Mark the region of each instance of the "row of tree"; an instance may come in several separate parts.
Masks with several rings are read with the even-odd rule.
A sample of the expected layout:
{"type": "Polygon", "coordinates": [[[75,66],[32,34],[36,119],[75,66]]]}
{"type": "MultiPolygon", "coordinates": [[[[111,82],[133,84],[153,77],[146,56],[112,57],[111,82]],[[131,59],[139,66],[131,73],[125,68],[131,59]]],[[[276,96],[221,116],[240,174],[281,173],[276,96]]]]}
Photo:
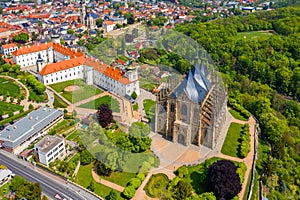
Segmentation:
{"type": "Polygon", "coordinates": [[[285,199],[292,196],[296,199],[300,197],[300,124],[300,108],[297,102],[290,99],[299,100],[300,96],[300,47],[300,23],[300,8],[295,6],[271,11],[258,12],[247,16],[236,16],[225,19],[220,19],[204,23],[178,25],[176,29],[197,40],[208,52],[222,73],[223,80],[228,88],[228,95],[243,107],[250,111],[259,120],[261,131],[261,141],[259,145],[259,158],[257,164],[258,171],[263,174],[262,179],[268,189],[267,198],[285,199]],[[257,39],[239,38],[238,34],[243,36],[243,31],[262,31],[270,29],[274,33],[269,37],[262,37],[257,39]]]}
{"type": "Polygon", "coordinates": [[[16,199],[21,199],[23,198],[37,200],[41,199],[42,191],[42,189],[40,183],[35,183],[26,181],[23,177],[17,176],[15,176],[12,180],[10,185],[10,189],[13,191],[15,191],[15,195],[16,199]]]}

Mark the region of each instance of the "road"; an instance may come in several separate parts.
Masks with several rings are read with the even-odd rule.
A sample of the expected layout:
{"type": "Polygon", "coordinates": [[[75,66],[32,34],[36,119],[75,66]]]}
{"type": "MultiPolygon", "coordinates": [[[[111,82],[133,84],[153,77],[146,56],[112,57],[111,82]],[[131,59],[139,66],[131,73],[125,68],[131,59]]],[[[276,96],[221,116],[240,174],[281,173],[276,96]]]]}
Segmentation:
{"type": "MultiPolygon", "coordinates": [[[[54,198],[54,195],[57,194],[63,199],[65,198],[68,200],[72,199],[75,200],[98,199],[99,198],[88,196],[87,198],[86,195],[82,190],[70,183],[65,182],[67,181],[62,182],[62,180],[58,181],[54,179],[50,179],[49,176],[45,176],[45,175],[38,172],[37,169],[33,169],[33,166],[24,164],[21,160],[16,160],[7,156],[6,153],[2,153],[0,149],[0,165],[2,164],[6,166],[15,174],[24,177],[27,181],[34,182],[38,182],[40,183],[42,188],[42,192],[46,195],[51,198],[54,198]],[[84,197],[81,195],[85,195],[84,197]]],[[[30,163],[24,162],[28,164],[30,163]]]]}

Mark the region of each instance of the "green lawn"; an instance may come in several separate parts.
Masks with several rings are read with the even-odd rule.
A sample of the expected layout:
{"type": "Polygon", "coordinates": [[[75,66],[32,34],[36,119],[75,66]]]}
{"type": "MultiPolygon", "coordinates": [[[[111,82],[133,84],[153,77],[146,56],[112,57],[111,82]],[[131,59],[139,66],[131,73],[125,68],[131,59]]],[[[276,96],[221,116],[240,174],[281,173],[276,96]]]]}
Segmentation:
{"type": "Polygon", "coordinates": [[[139,108],[137,103],[135,103],[132,107],[134,111],[137,111],[138,109],[139,108]]]}
{"type": "Polygon", "coordinates": [[[248,119],[242,116],[240,112],[236,110],[232,109],[229,110],[229,111],[233,117],[239,120],[246,121],[248,121],[248,119]]]}
{"type": "Polygon", "coordinates": [[[65,87],[73,85],[78,82],[80,83],[83,81],[80,79],[74,79],[76,80],[72,80],[63,82],[50,85],[50,87],[54,89],[55,91],[59,92],[63,92],[63,91],[65,87]]]}
{"type": "MultiPolygon", "coordinates": [[[[104,198],[109,194],[112,189],[106,186],[96,182],[93,178],[91,173],[93,166],[93,164],[90,164],[85,166],[81,165],[77,175],[75,179],[75,182],[80,185],[86,188],[90,185],[91,182],[94,182],[95,189],[94,193],[95,193],[104,198]]],[[[116,191],[118,195],[118,199],[124,199],[121,197],[121,193],[118,191],[116,191]]]]}
{"type": "Polygon", "coordinates": [[[50,85],[54,90],[58,92],[62,92],[62,94],[61,95],[69,101],[69,102],[74,103],[81,101],[88,98],[96,95],[102,93],[102,91],[94,86],[85,84],[83,80],[79,79],[75,79],[77,80],[73,80],[59,83],[50,85]],[[64,91],[64,88],[72,85],[80,86],[80,89],[76,90],[72,92],[68,92],[64,91]]]}
{"type": "Polygon", "coordinates": [[[0,102],[0,115],[2,115],[15,112],[16,111],[22,110],[23,108],[23,106],[18,105],[5,102],[1,101],[0,102]]]}
{"type": "Polygon", "coordinates": [[[145,99],[143,103],[144,109],[148,119],[151,121],[155,114],[155,106],[156,102],[150,99],[145,99]]]}
{"type": "Polygon", "coordinates": [[[58,124],[49,131],[49,134],[52,135],[59,134],[65,132],[65,131],[70,129],[75,125],[74,120],[75,119],[64,119],[63,121],[58,124]]]}
{"type": "Polygon", "coordinates": [[[237,33],[237,39],[253,40],[257,40],[261,39],[263,40],[267,39],[272,35],[274,34],[266,31],[252,31],[250,32],[241,32],[237,33]]]}
{"type": "Polygon", "coordinates": [[[109,177],[107,176],[101,176],[101,178],[102,178],[109,181],[124,187],[126,187],[127,183],[129,182],[131,178],[134,178],[136,174],[132,173],[122,172],[118,171],[114,171],[114,173],[113,171],[109,177]]]}
{"type": "Polygon", "coordinates": [[[56,107],[63,108],[67,108],[68,105],[64,102],[61,98],[54,94],[54,100],[53,104],[54,108],[58,108],[56,107]]]}
{"type": "Polygon", "coordinates": [[[0,95],[4,95],[12,97],[18,97],[20,95],[21,91],[19,86],[15,83],[14,82],[13,80],[2,78],[0,78],[0,95]]]}
{"type": "Polygon", "coordinates": [[[183,177],[183,178],[187,183],[191,183],[190,184],[197,194],[200,194],[205,192],[208,191],[207,184],[206,180],[207,176],[208,167],[218,160],[221,160],[221,158],[219,158],[213,157],[198,165],[190,166],[187,167],[189,172],[187,176],[183,177]]]}
{"type": "Polygon", "coordinates": [[[242,128],[243,125],[236,123],[231,123],[229,129],[224,143],[221,151],[223,154],[235,157],[239,157],[238,148],[240,135],[242,128]]]}
{"type": "Polygon", "coordinates": [[[167,191],[167,187],[169,183],[169,179],[168,178],[165,174],[160,173],[158,174],[153,174],[149,180],[144,188],[144,191],[145,189],[147,195],[154,198],[157,197],[161,197],[161,194],[166,192],[167,191]]]}
{"type": "Polygon", "coordinates": [[[113,112],[115,112],[119,113],[120,111],[120,106],[118,101],[110,96],[106,95],[97,99],[86,103],[79,106],[79,107],[83,108],[94,109],[98,109],[99,105],[102,104],[106,104],[110,105],[110,109],[111,108],[113,112]]]}
{"type": "Polygon", "coordinates": [[[69,134],[66,139],[71,141],[77,137],[78,137],[78,132],[76,129],[75,131],[69,134]]]}
{"type": "MultiPolygon", "coordinates": [[[[222,160],[222,158],[214,157],[209,159],[208,159],[203,162],[199,165],[187,166],[188,172],[188,174],[182,178],[185,181],[191,185],[194,191],[198,194],[205,193],[203,192],[208,192],[209,190],[207,182],[207,178],[208,169],[211,165],[219,160],[222,160]]],[[[245,173],[247,169],[246,165],[243,163],[232,161],[237,167],[237,172],[241,179],[244,179],[245,173]]],[[[178,174],[178,170],[174,173],[178,174]]]]}

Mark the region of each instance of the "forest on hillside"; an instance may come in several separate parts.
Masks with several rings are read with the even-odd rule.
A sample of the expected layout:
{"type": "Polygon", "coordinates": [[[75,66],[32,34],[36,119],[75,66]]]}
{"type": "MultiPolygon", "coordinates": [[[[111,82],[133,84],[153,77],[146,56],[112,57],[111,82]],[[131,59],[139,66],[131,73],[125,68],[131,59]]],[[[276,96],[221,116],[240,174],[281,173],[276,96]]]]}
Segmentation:
{"type": "Polygon", "coordinates": [[[259,120],[261,131],[259,149],[259,158],[256,166],[264,185],[265,195],[270,199],[300,199],[300,108],[299,104],[300,94],[300,7],[288,7],[270,11],[258,12],[244,16],[233,16],[229,18],[216,20],[204,23],[198,22],[178,25],[175,29],[196,40],[207,50],[219,69],[228,89],[229,100],[236,102],[251,112],[259,120]],[[255,34],[259,36],[249,37],[255,34]]]}

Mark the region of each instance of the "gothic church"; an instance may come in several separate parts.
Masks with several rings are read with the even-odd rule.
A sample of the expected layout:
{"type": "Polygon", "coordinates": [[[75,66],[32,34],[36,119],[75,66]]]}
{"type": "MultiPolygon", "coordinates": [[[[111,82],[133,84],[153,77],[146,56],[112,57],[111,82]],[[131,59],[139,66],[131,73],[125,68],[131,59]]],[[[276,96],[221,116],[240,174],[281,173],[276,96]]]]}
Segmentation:
{"type": "Polygon", "coordinates": [[[191,145],[201,146],[203,145],[210,148],[214,148],[215,146],[221,130],[226,120],[227,92],[217,72],[211,66],[208,61],[208,57],[205,59],[202,53],[201,64],[199,65],[198,49],[197,49],[195,58],[194,67],[190,69],[183,80],[176,80],[176,78],[171,78],[165,88],[161,89],[157,96],[155,123],[155,132],[163,135],[163,137],[172,141],[186,146],[191,145]]]}

